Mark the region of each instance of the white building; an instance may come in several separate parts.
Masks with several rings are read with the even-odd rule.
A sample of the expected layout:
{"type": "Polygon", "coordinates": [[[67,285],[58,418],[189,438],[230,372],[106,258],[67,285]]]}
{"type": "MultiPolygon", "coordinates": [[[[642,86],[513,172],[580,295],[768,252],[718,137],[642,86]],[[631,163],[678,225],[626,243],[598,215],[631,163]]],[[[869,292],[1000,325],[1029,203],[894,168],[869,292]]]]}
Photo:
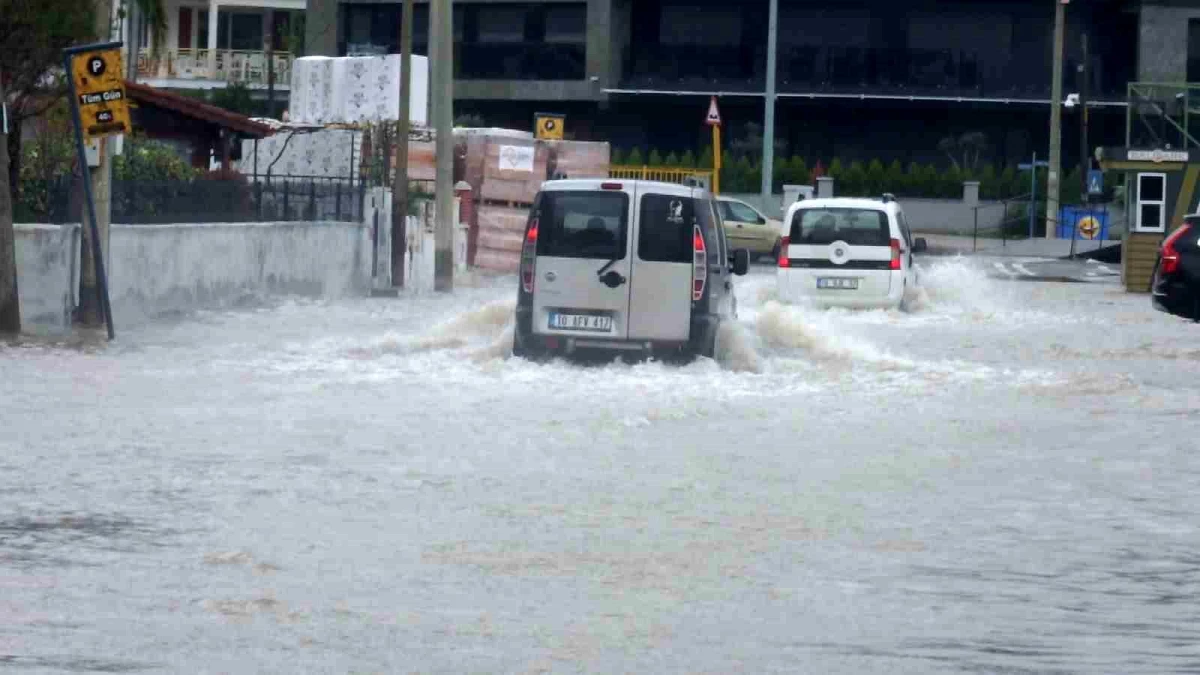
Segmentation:
{"type": "MultiPolygon", "coordinates": [[[[284,92],[290,88],[291,64],[303,40],[304,31],[303,20],[306,0],[163,0],[167,12],[167,29],[159,54],[152,54],[150,32],[145,22],[140,22],[137,64],[138,81],[155,87],[197,89],[223,88],[232,83],[242,83],[251,89],[266,89],[268,85],[268,39],[272,41],[275,88],[284,92]]],[[[127,51],[131,42],[127,19],[119,39],[125,40],[127,51]]]]}

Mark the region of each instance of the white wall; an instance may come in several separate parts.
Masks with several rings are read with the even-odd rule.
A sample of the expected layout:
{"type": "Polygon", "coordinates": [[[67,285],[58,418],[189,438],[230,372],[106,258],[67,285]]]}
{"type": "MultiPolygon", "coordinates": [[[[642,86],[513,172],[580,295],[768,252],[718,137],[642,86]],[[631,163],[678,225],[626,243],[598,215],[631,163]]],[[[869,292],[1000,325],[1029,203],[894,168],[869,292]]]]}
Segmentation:
{"type": "Polygon", "coordinates": [[[156,225],[113,225],[110,242],[109,291],[116,324],[167,313],[222,306],[249,296],[276,294],[333,297],[365,293],[369,286],[371,253],[368,229],[359,223],[291,222],[287,223],[243,223],[156,225]]]}
{"type": "Polygon", "coordinates": [[[79,225],[37,225],[17,224],[15,228],[15,236],[18,281],[18,290],[23,329],[27,332],[59,332],[70,326],[73,309],[77,305],[78,271],[81,242],[79,225]]]}

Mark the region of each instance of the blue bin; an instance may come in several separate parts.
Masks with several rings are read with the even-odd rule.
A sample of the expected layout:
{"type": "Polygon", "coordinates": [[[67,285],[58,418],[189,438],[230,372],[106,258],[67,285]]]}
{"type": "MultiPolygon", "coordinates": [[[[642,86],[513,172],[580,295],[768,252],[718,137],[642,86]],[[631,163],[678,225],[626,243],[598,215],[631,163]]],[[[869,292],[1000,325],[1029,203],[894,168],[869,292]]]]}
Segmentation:
{"type": "Polygon", "coordinates": [[[1106,210],[1081,207],[1063,207],[1060,211],[1057,229],[1057,237],[1061,239],[1098,240],[1109,240],[1109,215],[1106,210]],[[1081,225],[1087,225],[1081,229],[1081,225]]]}

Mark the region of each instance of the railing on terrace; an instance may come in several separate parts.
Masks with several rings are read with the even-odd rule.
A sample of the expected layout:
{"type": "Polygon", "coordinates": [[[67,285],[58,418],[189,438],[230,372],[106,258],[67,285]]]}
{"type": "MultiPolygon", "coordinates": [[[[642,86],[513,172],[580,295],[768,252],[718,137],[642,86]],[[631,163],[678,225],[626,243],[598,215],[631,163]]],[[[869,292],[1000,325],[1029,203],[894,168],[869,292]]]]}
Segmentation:
{"type": "MultiPolygon", "coordinates": [[[[340,178],[302,176],[274,176],[269,179],[259,174],[257,183],[247,178],[200,178],[177,180],[112,180],[112,222],[124,224],[327,221],[362,222],[366,185],[363,181],[340,178]]],[[[72,195],[71,182],[68,177],[45,185],[46,194],[47,214],[31,213],[24,216],[39,222],[63,223],[79,221],[79,198],[72,195]]]]}
{"type": "MultiPolygon", "coordinates": [[[[210,49],[167,49],[153,55],[149,49],[142,49],[138,58],[139,77],[173,79],[202,79],[263,86],[268,84],[268,56],[265,51],[235,50],[215,50],[215,65],[209,63],[210,49]]],[[[281,88],[290,86],[293,55],[288,52],[276,51],[273,55],[276,86],[281,88]]]]}
{"type": "Polygon", "coordinates": [[[609,168],[609,176],[615,178],[648,180],[683,184],[689,178],[697,179],[706,185],[711,185],[713,174],[712,170],[703,170],[668,167],[636,166],[632,165],[614,165],[609,168]]]}

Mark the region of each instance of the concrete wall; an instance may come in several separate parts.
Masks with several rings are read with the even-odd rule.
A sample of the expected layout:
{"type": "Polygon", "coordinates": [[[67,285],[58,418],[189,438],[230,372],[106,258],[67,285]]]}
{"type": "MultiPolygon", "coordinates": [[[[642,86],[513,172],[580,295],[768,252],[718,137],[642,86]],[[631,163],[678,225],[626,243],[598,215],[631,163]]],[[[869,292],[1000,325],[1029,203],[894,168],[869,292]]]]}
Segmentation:
{"type": "Polygon", "coordinates": [[[1145,82],[1156,82],[1169,83],[1186,81],[1189,19],[1200,19],[1200,6],[1180,6],[1152,4],[1143,1],[1140,13],[1139,26],[1138,80],[1145,82]]]}
{"type": "MultiPolygon", "coordinates": [[[[326,222],[290,223],[113,225],[108,259],[109,291],[116,325],[135,323],[154,316],[229,305],[247,298],[276,294],[330,297],[366,294],[371,284],[372,245],[369,228],[362,224],[326,222]]],[[[78,301],[80,238],[78,225],[18,225],[17,230],[18,278],[23,324],[29,332],[59,332],[69,327],[71,314],[78,301]]]]}
{"type": "Polygon", "coordinates": [[[28,332],[55,332],[63,330],[70,325],[72,312],[78,301],[79,265],[81,242],[81,233],[78,225],[31,225],[19,224],[15,226],[19,300],[23,327],[28,332]]]}

